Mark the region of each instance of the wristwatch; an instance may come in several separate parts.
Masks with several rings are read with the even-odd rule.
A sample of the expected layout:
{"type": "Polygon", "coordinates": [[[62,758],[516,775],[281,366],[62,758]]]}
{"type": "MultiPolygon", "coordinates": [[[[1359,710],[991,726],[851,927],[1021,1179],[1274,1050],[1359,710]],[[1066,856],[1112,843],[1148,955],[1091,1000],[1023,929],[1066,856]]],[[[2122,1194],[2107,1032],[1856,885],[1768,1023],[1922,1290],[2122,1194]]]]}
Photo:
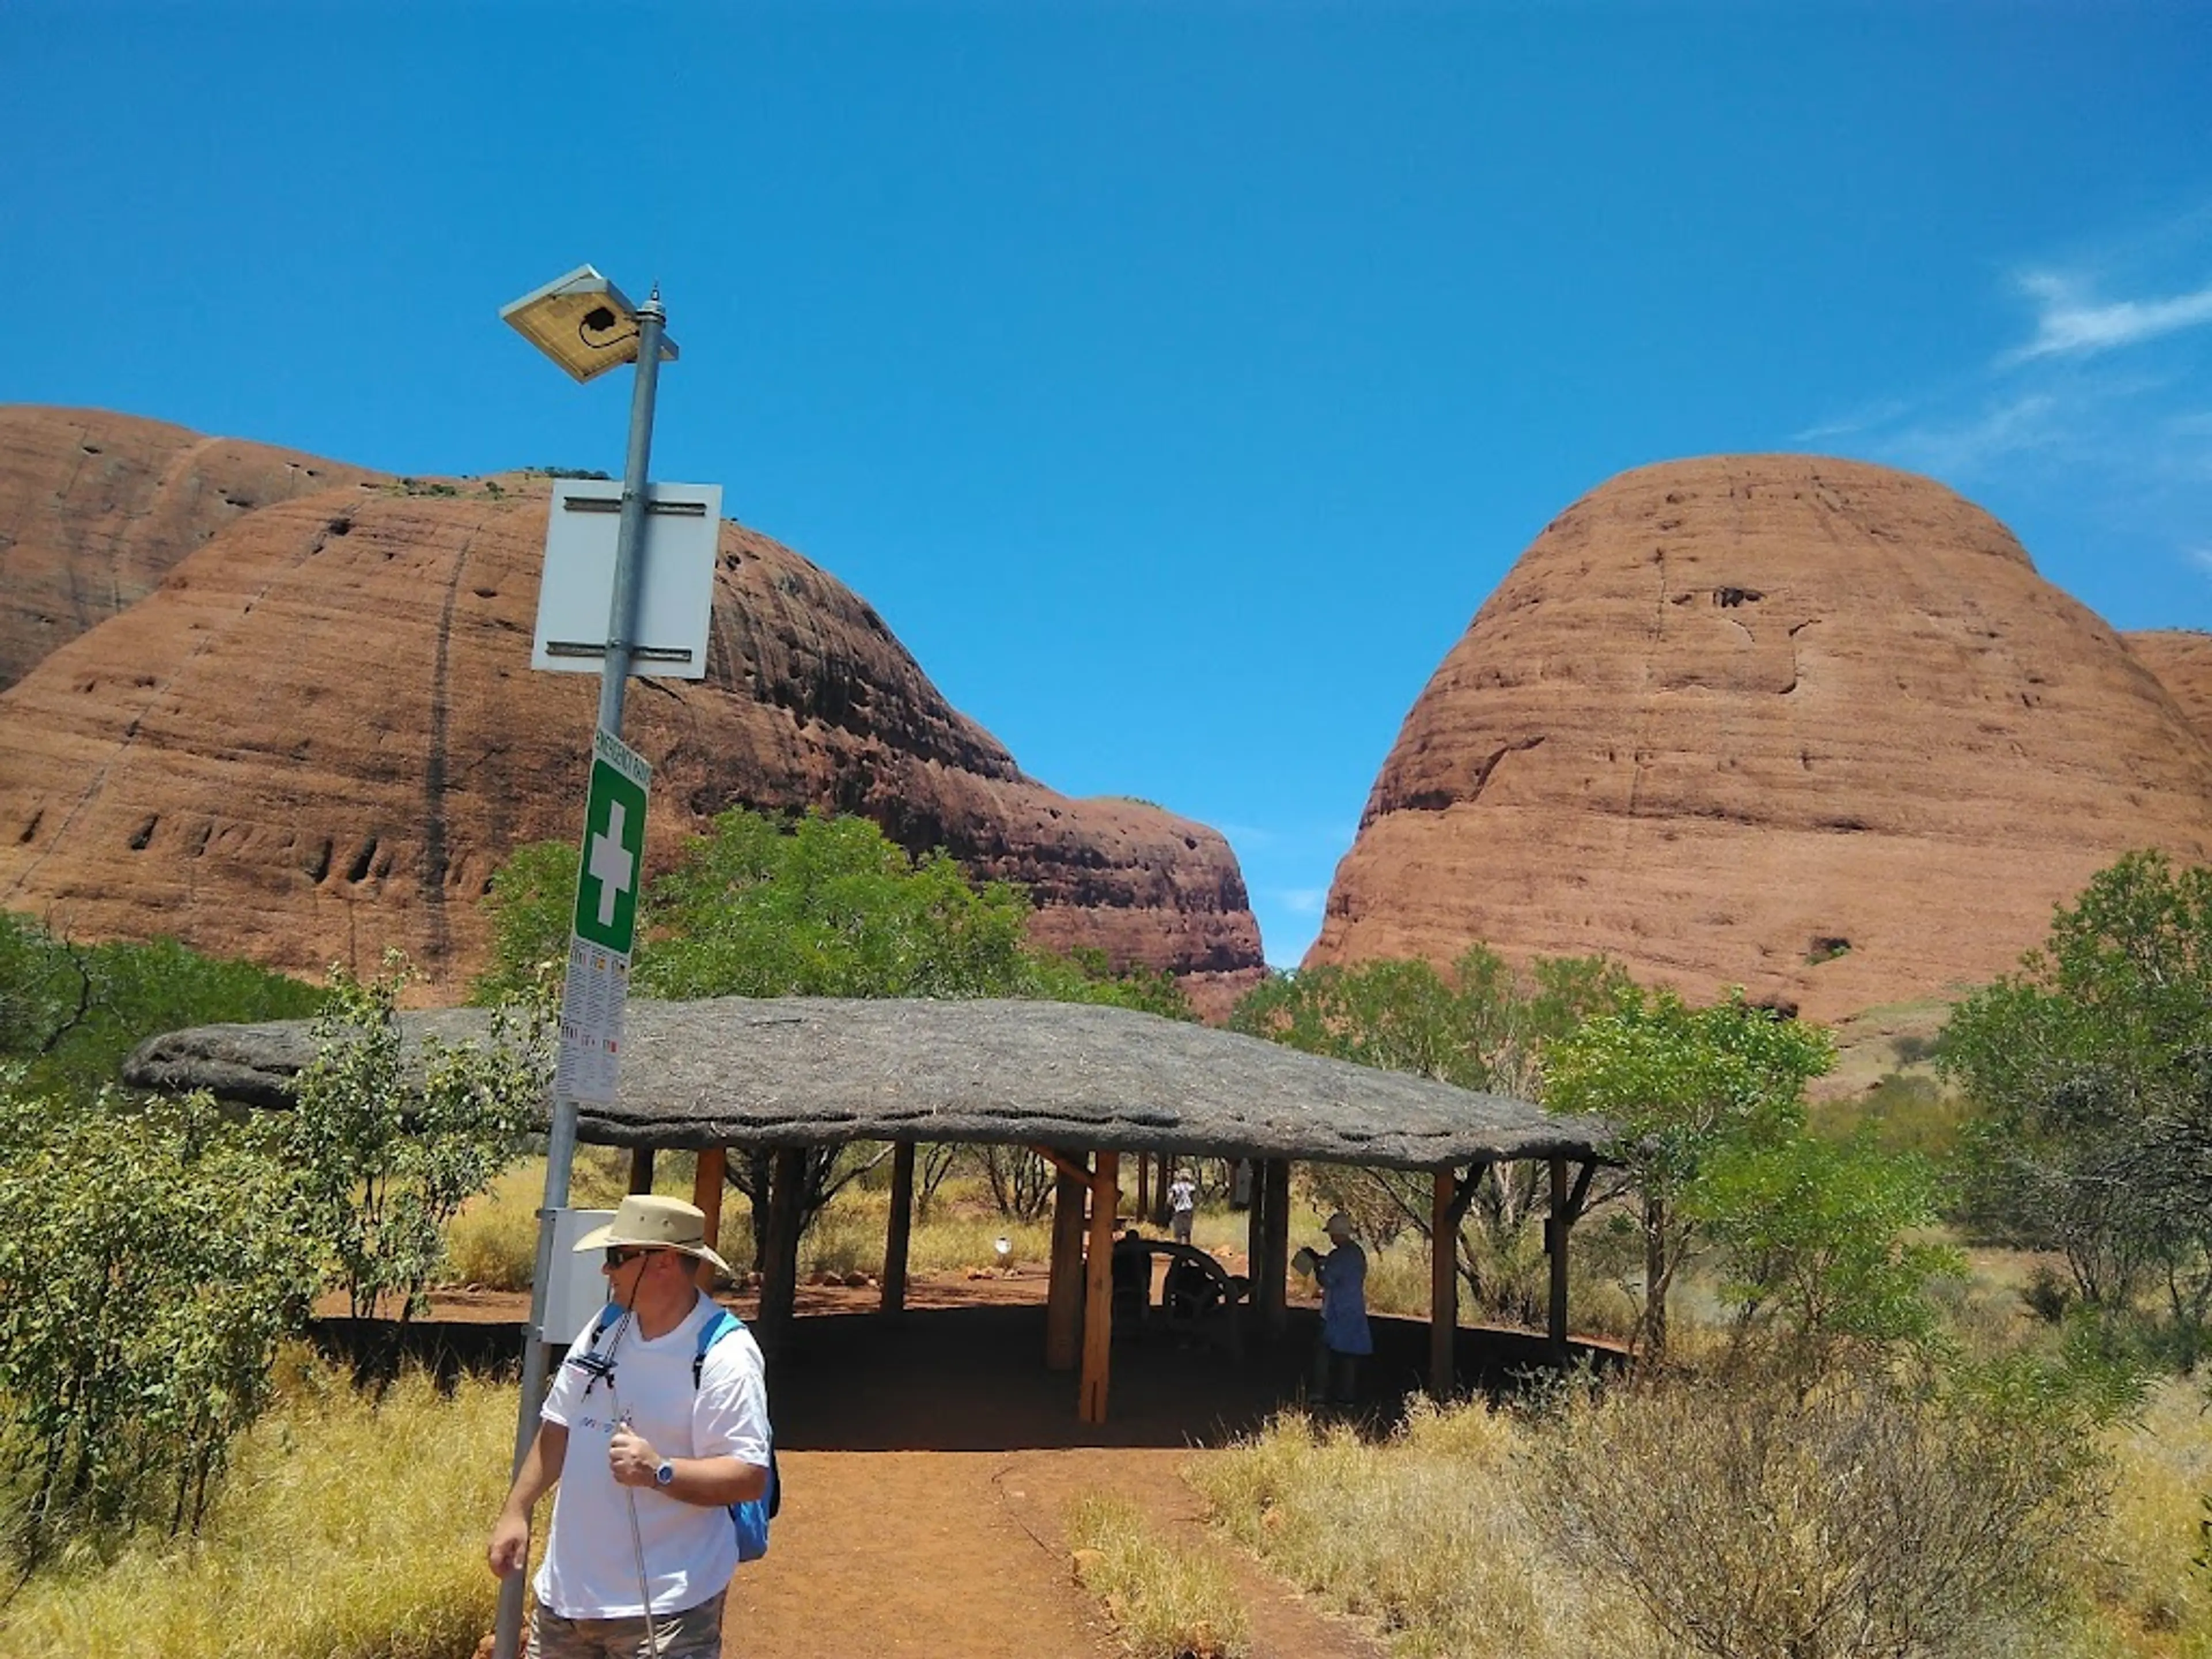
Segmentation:
{"type": "Polygon", "coordinates": [[[657,1465],[654,1471],[654,1479],[657,1485],[664,1488],[671,1486],[675,1477],[675,1472],[672,1461],[664,1458],[657,1465]]]}

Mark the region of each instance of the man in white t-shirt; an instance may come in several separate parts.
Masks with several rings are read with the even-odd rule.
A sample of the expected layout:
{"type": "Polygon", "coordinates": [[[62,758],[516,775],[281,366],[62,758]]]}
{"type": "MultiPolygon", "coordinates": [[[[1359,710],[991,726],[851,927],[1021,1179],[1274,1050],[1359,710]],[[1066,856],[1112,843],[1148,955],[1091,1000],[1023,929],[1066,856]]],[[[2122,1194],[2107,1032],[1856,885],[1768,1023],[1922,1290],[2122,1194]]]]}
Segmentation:
{"type": "Polygon", "coordinates": [[[649,1621],[659,1659],[719,1659],[724,1596],[738,1559],[730,1504],[763,1496],[769,1479],[770,1437],[762,1355],[748,1331],[732,1331],[701,1354],[700,1336],[718,1308],[696,1287],[696,1261],[727,1267],[705,1241],[702,1212],[678,1200],[635,1194],[624,1198],[612,1222],[579,1240],[577,1250],[605,1249],[611,1301],[624,1311],[604,1327],[597,1317],[573,1343],[542,1407],[540,1426],[496,1523],[486,1553],[492,1571],[502,1577],[526,1565],[532,1506],[557,1482],[546,1553],[535,1580],[528,1659],[633,1659],[649,1621]]]}
{"type": "Polygon", "coordinates": [[[1168,1189],[1172,1237],[1177,1243],[1189,1244],[1192,1241],[1195,1200],[1195,1185],[1187,1174],[1175,1174],[1168,1189]]]}

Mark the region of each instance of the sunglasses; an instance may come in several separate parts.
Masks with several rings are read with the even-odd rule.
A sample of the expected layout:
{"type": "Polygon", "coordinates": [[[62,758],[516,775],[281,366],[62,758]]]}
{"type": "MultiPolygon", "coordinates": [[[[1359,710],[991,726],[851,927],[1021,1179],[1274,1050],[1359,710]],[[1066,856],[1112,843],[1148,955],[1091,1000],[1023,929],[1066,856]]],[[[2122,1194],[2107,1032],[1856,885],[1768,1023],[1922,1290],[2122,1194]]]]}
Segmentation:
{"type": "Polygon", "coordinates": [[[605,1251],[605,1266],[607,1270],[617,1270],[627,1265],[631,1260],[653,1253],[648,1247],[625,1247],[610,1246],[605,1251]]]}

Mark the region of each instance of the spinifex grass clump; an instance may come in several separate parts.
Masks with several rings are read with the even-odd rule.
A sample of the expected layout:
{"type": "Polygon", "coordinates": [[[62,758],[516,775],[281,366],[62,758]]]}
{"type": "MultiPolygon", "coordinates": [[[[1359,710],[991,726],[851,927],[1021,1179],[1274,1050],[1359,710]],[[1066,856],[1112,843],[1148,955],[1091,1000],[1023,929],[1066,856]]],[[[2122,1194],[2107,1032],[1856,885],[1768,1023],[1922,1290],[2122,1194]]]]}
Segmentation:
{"type": "Polygon", "coordinates": [[[1325,1431],[1297,1414],[1282,1417],[1257,1438],[1194,1462],[1187,1474],[1231,1535],[1300,1587],[1396,1632],[1395,1651],[1406,1656],[1511,1654],[1532,1659],[1577,1659],[1600,1649],[1590,1633],[1644,1627],[1634,1609],[1579,1583],[1549,1563],[1517,1498],[1527,1477],[1528,1432],[1514,1419],[1477,1405],[1441,1410],[1416,1404],[1401,1430],[1383,1445],[1368,1444],[1343,1425],[1325,1431]]]}
{"type": "Polygon", "coordinates": [[[220,1659],[246,1652],[264,1659],[466,1659],[493,1619],[495,1583],[483,1569],[483,1537],[503,1493],[515,1412],[514,1390],[466,1380],[447,1398],[420,1375],[404,1376],[374,1402],[318,1371],[294,1372],[279,1404],[238,1446],[233,1473],[198,1540],[144,1536],[105,1571],[56,1569],[32,1578],[0,1614],[0,1659],[46,1659],[78,1653],[108,1659],[220,1659]]]}
{"type": "Polygon", "coordinates": [[[1224,1571],[1203,1555],[1176,1548],[1158,1535],[1133,1502],[1120,1497],[1093,1495],[1078,1500],[1070,1516],[1069,1540],[1081,1583],[1103,1601],[1123,1644],[1133,1659],[1241,1659],[1251,1650],[1247,1615],[1224,1571]]]}

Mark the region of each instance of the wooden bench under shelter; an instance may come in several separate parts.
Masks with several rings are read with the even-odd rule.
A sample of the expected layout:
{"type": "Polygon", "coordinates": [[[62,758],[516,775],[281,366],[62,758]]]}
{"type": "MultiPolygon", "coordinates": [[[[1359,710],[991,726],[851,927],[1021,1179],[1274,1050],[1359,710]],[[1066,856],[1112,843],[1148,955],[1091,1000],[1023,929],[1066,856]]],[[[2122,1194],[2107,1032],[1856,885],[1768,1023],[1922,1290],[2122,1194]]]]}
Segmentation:
{"type": "MultiPolygon", "coordinates": [[[[1453,1240],[1484,1172],[1495,1164],[1540,1158],[1550,1164],[1550,1344],[1560,1358],[1567,1353],[1567,1242],[1612,1131],[1601,1120],[1549,1115],[1534,1103],[1321,1057],[1246,1036],[1115,1007],[1021,1000],[720,1000],[628,1003],[617,1100],[579,1109],[580,1139],[633,1149],[633,1187],[647,1184],[655,1149],[697,1152],[696,1200],[714,1229],[731,1147],[773,1155],[758,1322],[769,1342],[789,1325],[794,1304],[800,1217],[797,1194],[808,1148],[856,1140],[893,1143],[893,1179],[881,1297],[887,1313],[904,1307],[915,1146],[951,1141],[1033,1147],[1057,1170],[1044,1350],[1048,1366],[1078,1371],[1080,1419],[1104,1422],[1110,1369],[1110,1248],[1123,1152],[1254,1159],[1249,1242],[1251,1317],[1269,1338],[1286,1329],[1290,1164],[1296,1159],[1425,1171],[1432,1176],[1432,1239],[1453,1240]]],[[[293,1079],[313,1055],[308,1021],[195,1028],[149,1039],[125,1063],[132,1085],[179,1091],[198,1088],[250,1106],[289,1108],[293,1079]]],[[[1451,1392],[1458,1292],[1454,1250],[1432,1249],[1429,1385],[1439,1396],[1451,1392]]],[[[420,1070],[424,1042],[481,1042],[490,1030],[488,1010],[453,1009],[402,1014],[404,1063],[420,1070]]]]}

